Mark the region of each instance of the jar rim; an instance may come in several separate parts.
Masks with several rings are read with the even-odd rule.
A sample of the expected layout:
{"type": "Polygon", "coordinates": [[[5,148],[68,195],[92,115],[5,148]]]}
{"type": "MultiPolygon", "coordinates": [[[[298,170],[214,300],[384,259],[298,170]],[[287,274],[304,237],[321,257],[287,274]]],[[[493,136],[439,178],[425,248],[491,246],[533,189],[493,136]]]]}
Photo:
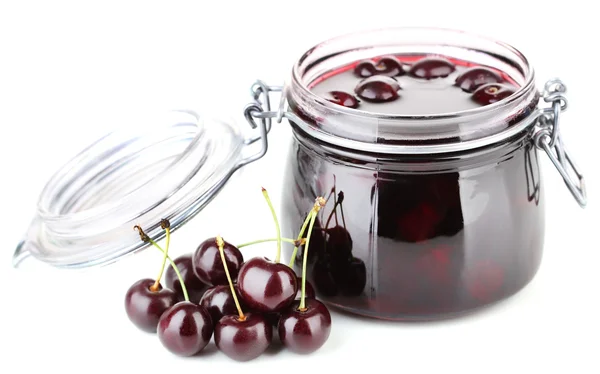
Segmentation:
{"type": "MultiPolygon", "coordinates": [[[[521,51],[509,44],[490,37],[455,29],[430,27],[395,27],[366,30],[350,33],[332,38],[316,45],[306,51],[293,66],[290,85],[286,91],[288,103],[319,125],[317,130],[321,137],[345,137],[351,140],[370,143],[407,144],[418,142],[439,143],[447,143],[449,139],[472,140],[483,136],[495,134],[506,128],[506,123],[498,123],[499,118],[506,119],[524,111],[539,98],[535,85],[535,72],[529,61],[521,51]],[[427,49],[441,48],[456,51],[469,49],[468,43],[478,43],[491,51],[504,53],[510,61],[504,63],[513,65],[513,74],[519,74],[519,87],[515,93],[504,99],[486,106],[451,112],[428,114],[392,114],[367,111],[349,108],[333,103],[313,92],[308,86],[317,77],[307,76],[307,72],[315,69],[329,59],[337,59],[339,64],[342,54],[353,54],[357,56],[381,55],[377,50],[390,51],[397,47],[416,46],[427,49]],[[343,121],[344,127],[351,127],[350,134],[341,135],[338,131],[343,121]],[[486,125],[484,129],[481,124],[492,120],[498,121],[494,125],[486,125]],[[365,130],[365,122],[375,127],[365,130]],[[361,121],[361,126],[350,126],[361,121]],[[431,133],[434,128],[440,130],[436,133],[431,133]],[[410,39],[421,34],[425,36],[410,39]],[[386,126],[386,131],[380,131],[386,126]]],[[[482,48],[478,57],[491,59],[482,48]]],[[[310,128],[315,131],[315,125],[310,128]]]]}

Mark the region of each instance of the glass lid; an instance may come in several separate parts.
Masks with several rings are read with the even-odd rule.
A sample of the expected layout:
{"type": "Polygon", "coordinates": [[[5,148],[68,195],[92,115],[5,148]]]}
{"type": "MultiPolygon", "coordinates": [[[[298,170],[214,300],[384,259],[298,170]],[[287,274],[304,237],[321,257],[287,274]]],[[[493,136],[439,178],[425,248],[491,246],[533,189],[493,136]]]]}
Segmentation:
{"type": "Polygon", "coordinates": [[[159,225],[161,218],[168,218],[174,231],[199,212],[215,195],[238,168],[260,157],[263,153],[243,151],[262,137],[266,143],[266,127],[260,126],[261,136],[248,141],[233,122],[204,117],[192,111],[175,110],[162,113],[138,113],[134,124],[110,133],[90,145],[57,170],[48,182],[39,197],[36,214],[22,241],[18,244],[13,260],[14,267],[30,255],[43,262],[57,267],[76,268],[108,264],[123,256],[147,246],[133,229],[135,225],[141,225],[150,237],[159,240],[164,234],[159,225]]]}

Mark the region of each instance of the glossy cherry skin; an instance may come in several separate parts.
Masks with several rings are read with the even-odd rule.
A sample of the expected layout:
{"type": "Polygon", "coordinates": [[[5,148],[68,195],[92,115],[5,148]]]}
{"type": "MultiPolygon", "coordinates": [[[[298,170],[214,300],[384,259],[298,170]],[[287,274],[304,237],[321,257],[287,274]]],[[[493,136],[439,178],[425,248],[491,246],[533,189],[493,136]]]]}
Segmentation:
{"type": "MultiPolygon", "coordinates": [[[[200,305],[208,311],[214,324],[216,324],[224,315],[239,315],[229,286],[221,285],[211,287],[207,290],[200,301],[200,305]]],[[[238,290],[236,285],[236,290],[238,301],[240,301],[242,309],[245,309],[245,305],[243,304],[238,290]]]]}
{"type": "Polygon", "coordinates": [[[389,76],[397,76],[404,75],[405,71],[400,63],[395,57],[391,56],[384,56],[376,63],[377,72],[389,76]]]}
{"type": "Polygon", "coordinates": [[[151,279],[142,279],[133,284],[127,291],[125,299],[125,306],[126,312],[130,320],[140,329],[144,331],[153,333],[157,331],[157,326],[160,318],[165,311],[177,303],[177,296],[175,292],[167,288],[160,286],[158,291],[151,291],[150,287],[156,282],[151,279]]]}
{"type": "Polygon", "coordinates": [[[330,313],[324,304],[315,299],[305,299],[306,311],[298,311],[300,301],[296,301],[283,312],[282,311],[278,326],[278,332],[280,339],[284,346],[295,353],[306,354],[314,352],[323,346],[327,340],[330,334],[332,321],[330,313]]]}
{"type": "Polygon", "coordinates": [[[331,102],[345,107],[352,108],[356,108],[359,106],[359,102],[357,98],[353,95],[342,91],[330,91],[326,97],[327,100],[331,102]]]}
{"type": "Polygon", "coordinates": [[[451,62],[444,58],[438,57],[426,57],[413,64],[409,71],[409,75],[416,78],[429,79],[441,78],[446,77],[456,70],[455,65],[451,62]]]}
{"type": "MultiPolygon", "coordinates": [[[[193,262],[193,267],[195,275],[203,282],[209,285],[227,285],[228,282],[218,247],[216,243],[216,238],[209,238],[200,244],[194,253],[192,258],[193,262]]],[[[244,259],[238,248],[225,241],[223,248],[229,272],[234,282],[244,259]]]]}
{"type": "Polygon", "coordinates": [[[382,56],[375,64],[372,60],[367,60],[359,62],[354,69],[354,75],[361,78],[366,78],[375,75],[397,76],[405,74],[405,72],[402,66],[398,60],[393,56],[382,56]]]}
{"type": "Polygon", "coordinates": [[[495,103],[508,97],[515,93],[516,89],[513,87],[508,85],[496,83],[491,83],[482,86],[477,89],[472,95],[472,100],[473,100],[483,106],[495,103]]]}
{"type": "Polygon", "coordinates": [[[263,257],[254,257],[246,262],[240,269],[237,282],[241,296],[245,303],[249,307],[253,310],[267,313],[279,311],[289,305],[294,299],[298,290],[297,278],[293,270],[285,264],[273,262],[263,257]]]}
{"type": "MultiPolygon", "coordinates": [[[[174,261],[182,277],[187,290],[190,302],[198,303],[209,286],[200,280],[194,273],[193,267],[192,254],[188,254],[176,258],[174,261]]],[[[165,283],[166,287],[175,291],[178,296],[180,301],[184,300],[183,292],[177,275],[170,265],[165,272],[165,283]]]]}
{"type": "Polygon", "coordinates": [[[245,313],[245,320],[240,320],[238,315],[225,316],[215,325],[214,334],[214,338],[217,348],[231,358],[237,361],[248,361],[258,357],[266,350],[271,343],[273,335],[273,327],[261,314],[245,313]]]}
{"type": "Polygon", "coordinates": [[[503,81],[502,77],[496,72],[490,69],[483,67],[477,67],[472,67],[464,71],[456,78],[455,85],[459,87],[464,91],[470,93],[474,92],[478,88],[483,85],[490,83],[502,83],[503,81]]]}
{"type": "MultiPolygon", "coordinates": [[[[310,282],[306,280],[305,289],[305,297],[308,298],[314,298],[316,297],[314,288],[310,282]]],[[[298,290],[295,299],[299,299],[301,297],[302,287],[302,282],[303,278],[301,277],[297,277],[297,284],[298,290]]]]}
{"type": "Polygon", "coordinates": [[[386,102],[390,102],[396,100],[399,96],[397,91],[401,88],[396,80],[390,77],[378,75],[371,76],[373,77],[366,78],[359,82],[355,89],[355,93],[362,99],[366,101],[379,103],[386,102]]]}
{"type": "Polygon", "coordinates": [[[211,317],[207,310],[201,306],[191,302],[183,301],[176,304],[164,312],[158,323],[158,338],[165,348],[174,354],[181,356],[191,356],[196,354],[206,347],[212,337],[213,331],[213,326],[211,317]]]}

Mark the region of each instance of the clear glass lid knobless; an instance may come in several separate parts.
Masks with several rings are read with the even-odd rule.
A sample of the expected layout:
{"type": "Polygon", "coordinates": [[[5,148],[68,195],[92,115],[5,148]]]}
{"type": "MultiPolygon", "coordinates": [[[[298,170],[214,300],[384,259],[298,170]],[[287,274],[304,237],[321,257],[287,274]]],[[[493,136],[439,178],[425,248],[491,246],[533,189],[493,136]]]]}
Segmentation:
{"type": "Polygon", "coordinates": [[[198,113],[183,110],[160,113],[138,113],[134,124],[110,133],[85,149],[58,170],[47,184],[40,195],[36,215],[23,241],[19,244],[15,260],[30,254],[42,261],[55,266],[76,268],[109,263],[124,255],[146,246],[132,228],[140,224],[150,237],[159,239],[163,233],[159,225],[161,218],[169,218],[173,231],[192,217],[207,204],[229,177],[242,163],[242,150],[247,143],[237,127],[230,122],[201,117],[198,113]]]}

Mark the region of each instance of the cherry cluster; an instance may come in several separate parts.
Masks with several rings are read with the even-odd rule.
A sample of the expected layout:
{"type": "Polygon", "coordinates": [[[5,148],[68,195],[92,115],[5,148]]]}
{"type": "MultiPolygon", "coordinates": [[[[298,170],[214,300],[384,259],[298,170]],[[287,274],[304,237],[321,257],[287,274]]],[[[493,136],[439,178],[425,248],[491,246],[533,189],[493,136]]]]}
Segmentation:
{"type": "MultiPolygon", "coordinates": [[[[402,88],[396,77],[407,76],[422,80],[429,80],[445,78],[456,71],[456,65],[447,59],[439,56],[425,56],[407,67],[395,56],[390,55],[371,60],[364,60],[357,63],[352,74],[361,79],[355,87],[355,95],[341,91],[332,91],[328,93],[328,100],[339,105],[356,109],[359,105],[359,98],[369,102],[378,103],[390,102],[400,98],[399,92],[402,88]]],[[[483,106],[495,103],[508,97],[516,92],[516,88],[506,82],[498,72],[483,66],[472,66],[459,74],[453,83],[454,86],[471,95],[472,100],[483,106]]]]}
{"type": "Polygon", "coordinates": [[[258,357],[272,344],[274,336],[278,336],[284,346],[295,353],[306,354],[316,351],[327,341],[331,328],[331,316],[326,306],[316,298],[312,285],[306,281],[306,264],[310,239],[318,212],[326,203],[325,199],[317,198],[301,229],[297,239],[282,238],[277,217],[267,192],[263,187],[262,192],[268,204],[276,226],[277,238],[260,240],[236,246],[217,236],[204,240],[192,254],[183,255],[173,260],[168,256],[170,237],[170,222],[164,218],[160,223],[166,234],[166,245],[165,250],[145,234],[141,227],[135,226],[142,240],[150,243],[163,252],[163,261],[158,277],[154,280],[149,278],[140,280],[132,285],[126,293],[125,308],[130,321],[141,330],[157,334],[162,345],[172,353],[181,356],[193,356],[202,351],[214,336],[214,342],[217,348],[231,358],[238,361],[247,361],[258,357]],[[304,256],[302,276],[298,277],[291,267],[280,262],[281,248],[283,242],[294,244],[296,252],[302,246],[304,256]],[[269,241],[277,242],[277,251],[274,260],[263,257],[255,257],[245,260],[239,248],[269,241]],[[167,260],[172,264],[165,274],[165,287],[160,285],[167,260]]]}

